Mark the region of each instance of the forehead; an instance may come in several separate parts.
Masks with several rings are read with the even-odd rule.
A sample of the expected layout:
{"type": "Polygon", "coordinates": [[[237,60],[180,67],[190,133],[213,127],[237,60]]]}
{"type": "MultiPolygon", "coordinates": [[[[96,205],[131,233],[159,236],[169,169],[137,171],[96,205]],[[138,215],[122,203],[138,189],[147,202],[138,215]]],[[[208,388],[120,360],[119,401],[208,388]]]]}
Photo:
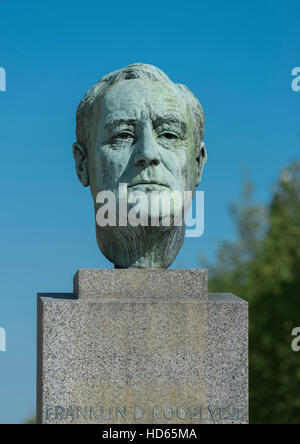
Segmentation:
{"type": "Polygon", "coordinates": [[[112,117],[134,119],[140,119],[144,116],[154,118],[168,114],[174,114],[186,121],[187,105],[179,90],[174,85],[163,82],[138,79],[131,79],[129,80],[123,80],[112,86],[103,97],[101,103],[101,117],[105,120],[112,117]]]}

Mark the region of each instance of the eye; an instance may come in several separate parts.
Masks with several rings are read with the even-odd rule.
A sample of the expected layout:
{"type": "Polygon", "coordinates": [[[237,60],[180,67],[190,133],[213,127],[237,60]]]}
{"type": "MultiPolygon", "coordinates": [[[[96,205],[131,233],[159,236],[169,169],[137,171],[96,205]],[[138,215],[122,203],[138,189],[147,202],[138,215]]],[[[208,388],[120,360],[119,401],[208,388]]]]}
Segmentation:
{"type": "Polygon", "coordinates": [[[130,132],[124,131],[122,132],[117,135],[112,138],[114,139],[125,139],[134,138],[134,134],[130,132]]]}
{"type": "Polygon", "coordinates": [[[179,139],[179,137],[176,133],[170,132],[164,132],[159,135],[159,137],[161,137],[165,138],[169,140],[175,139],[179,139]]]}

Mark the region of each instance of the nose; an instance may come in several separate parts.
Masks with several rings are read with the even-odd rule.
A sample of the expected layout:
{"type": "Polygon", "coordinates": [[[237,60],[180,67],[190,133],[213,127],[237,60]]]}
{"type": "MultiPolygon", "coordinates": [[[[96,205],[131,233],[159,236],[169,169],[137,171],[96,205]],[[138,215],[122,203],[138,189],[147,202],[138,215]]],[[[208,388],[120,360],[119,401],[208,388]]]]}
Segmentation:
{"type": "Polygon", "coordinates": [[[134,157],[134,161],[136,166],[145,168],[149,166],[156,166],[160,164],[161,158],[159,152],[159,148],[157,144],[154,136],[153,136],[151,128],[146,127],[142,130],[141,135],[139,139],[136,144],[136,151],[134,157]]]}

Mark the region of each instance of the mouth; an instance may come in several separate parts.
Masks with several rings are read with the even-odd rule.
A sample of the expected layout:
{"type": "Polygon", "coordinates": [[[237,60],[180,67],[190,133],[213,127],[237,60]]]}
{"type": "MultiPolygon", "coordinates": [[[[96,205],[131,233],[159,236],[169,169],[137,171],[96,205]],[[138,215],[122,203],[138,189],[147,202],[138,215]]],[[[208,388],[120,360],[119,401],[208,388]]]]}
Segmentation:
{"type": "Polygon", "coordinates": [[[128,185],[128,188],[141,187],[146,187],[144,188],[150,187],[148,188],[155,187],[161,187],[169,189],[171,188],[167,185],[159,182],[139,182],[134,184],[128,185]]]}

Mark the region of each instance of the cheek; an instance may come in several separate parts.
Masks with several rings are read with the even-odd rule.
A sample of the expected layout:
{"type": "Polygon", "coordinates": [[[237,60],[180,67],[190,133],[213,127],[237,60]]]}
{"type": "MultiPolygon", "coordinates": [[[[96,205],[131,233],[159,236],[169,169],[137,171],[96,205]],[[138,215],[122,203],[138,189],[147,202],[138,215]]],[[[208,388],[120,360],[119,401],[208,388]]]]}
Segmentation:
{"type": "Polygon", "coordinates": [[[113,150],[108,146],[102,146],[98,151],[96,158],[96,169],[98,188],[102,190],[105,190],[116,187],[119,182],[119,180],[123,173],[125,169],[128,162],[129,153],[122,152],[118,152],[113,150]]]}
{"type": "Polygon", "coordinates": [[[190,151],[186,148],[187,149],[176,150],[178,151],[165,150],[162,156],[162,161],[166,167],[172,175],[175,180],[176,184],[176,188],[179,190],[191,190],[192,178],[192,160],[190,155],[190,151]]]}
{"type": "Polygon", "coordinates": [[[195,182],[196,167],[195,152],[194,143],[190,141],[190,144],[186,147],[184,165],[185,163],[184,172],[185,182],[186,186],[186,190],[192,191],[194,190],[196,181],[195,182]]]}

